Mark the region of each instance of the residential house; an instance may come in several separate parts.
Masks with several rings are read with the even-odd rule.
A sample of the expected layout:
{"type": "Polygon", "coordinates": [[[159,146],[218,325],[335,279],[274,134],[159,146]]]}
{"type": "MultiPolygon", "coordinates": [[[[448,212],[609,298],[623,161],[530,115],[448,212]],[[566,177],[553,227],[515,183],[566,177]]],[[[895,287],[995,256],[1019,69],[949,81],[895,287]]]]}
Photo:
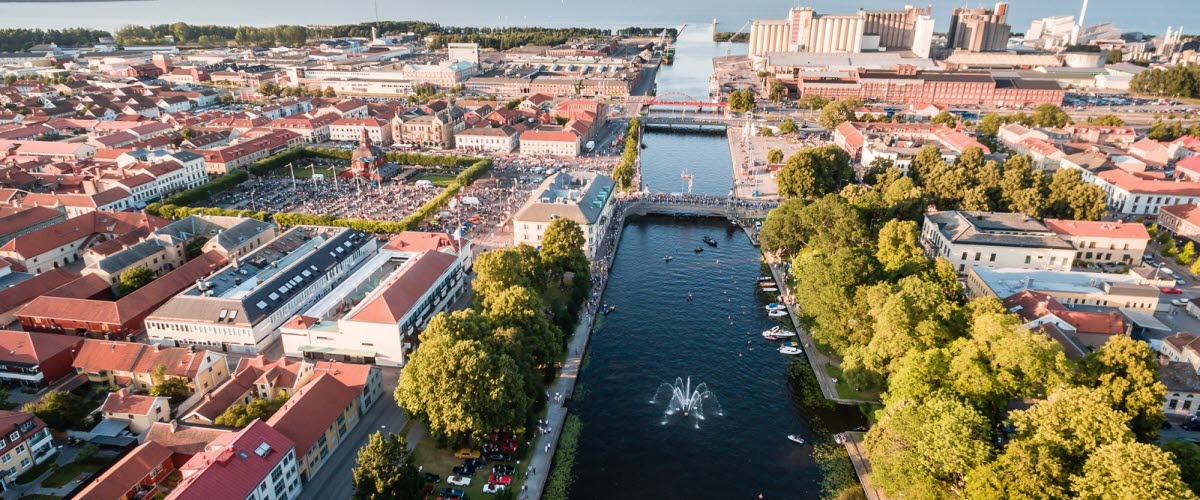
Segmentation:
{"type": "Polygon", "coordinates": [[[165,491],[157,488],[177,468],[172,459],[173,454],[172,450],[152,440],[148,440],[132,450],[93,479],[77,495],[80,499],[95,499],[134,500],[153,497],[156,491],[165,491]]]}
{"type": "Polygon", "coordinates": [[[614,182],[610,177],[592,172],[563,171],[553,175],[539,185],[514,217],[514,245],[526,244],[535,247],[540,246],[545,230],[554,219],[564,217],[577,222],[584,233],[586,254],[590,257],[596,255],[604,230],[612,218],[614,182]]]}
{"type": "Polygon", "coordinates": [[[257,420],[239,431],[220,435],[180,468],[183,479],[165,498],[172,500],[251,499],[258,500],[292,500],[298,496],[303,487],[300,479],[294,442],[261,420],[257,420]]]}
{"type": "Polygon", "coordinates": [[[112,387],[130,387],[140,391],[148,391],[154,384],[153,377],[159,366],[163,367],[163,376],[167,378],[182,378],[186,380],[190,389],[201,394],[208,394],[230,377],[227,359],[223,353],[185,348],[170,348],[137,343],[94,340],[87,339],[72,363],[77,372],[86,375],[90,382],[106,384],[112,387]]]}
{"type": "Polygon", "coordinates": [[[581,138],[573,132],[560,130],[560,131],[536,129],[526,131],[521,133],[519,139],[520,152],[524,155],[575,157],[579,155],[581,147],[581,138]]]}
{"type": "Polygon", "coordinates": [[[169,422],[171,418],[170,398],[164,397],[158,397],[133,393],[128,387],[109,393],[100,408],[101,413],[105,420],[115,420],[128,422],[128,430],[138,436],[148,430],[154,422],[169,422]]]}
{"type": "Polygon", "coordinates": [[[57,450],[50,435],[50,430],[41,419],[31,414],[17,411],[0,410],[0,482],[4,482],[2,489],[7,490],[19,475],[53,457],[57,450]]]}
{"type": "Polygon", "coordinates": [[[34,273],[39,273],[78,261],[83,250],[139,228],[157,229],[166,225],[169,221],[143,213],[115,212],[98,212],[80,215],[15,238],[0,246],[0,256],[20,265],[34,273]]]}
{"type": "Polygon", "coordinates": [[[307,482],[317,473],[360,420],[359,405],[359,391],[345,385],[330,373],[321,373],[285,402],[283,406],[268,420],[267,424],[294,442],[298,461],[298,469],[302,481],[307,482]]]}
{"type": "Polygon", "coordinates": [[[32,332],[0,330],[0,380],[4,383],[36,388],[41,388],[75,373],[72,363],[83,344],[83,339],[70,336],[32,332]]]}

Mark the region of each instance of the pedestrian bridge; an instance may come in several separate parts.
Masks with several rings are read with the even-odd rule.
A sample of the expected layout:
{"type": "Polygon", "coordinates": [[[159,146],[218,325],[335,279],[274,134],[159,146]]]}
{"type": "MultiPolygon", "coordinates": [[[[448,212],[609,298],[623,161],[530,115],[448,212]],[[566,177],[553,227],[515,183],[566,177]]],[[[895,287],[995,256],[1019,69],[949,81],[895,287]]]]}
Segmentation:
{"type": "Polygon", "coordinates": [[[730,126],[742,126],[749,120],[739,117],[733,117],[717,114],[694,113],[686,115],[650,115],[638,117],[639,121],[645,126],[665,127],[670,128],[678,126],[698,127],[702,129],[706,127],[726,128],[730,126]]]}
{"type": "Polygon", "coordinates": [[[764,219],[771,209],[778,205],[776,201],[761,201],[731,200],[727,198],[708,196],[689,196],[683,199],[670,197],[663,198],[651,197],[630,200],[624,208],[625,215],[662,215],[708,217],[721,217],[733,219],[764,219]]]}

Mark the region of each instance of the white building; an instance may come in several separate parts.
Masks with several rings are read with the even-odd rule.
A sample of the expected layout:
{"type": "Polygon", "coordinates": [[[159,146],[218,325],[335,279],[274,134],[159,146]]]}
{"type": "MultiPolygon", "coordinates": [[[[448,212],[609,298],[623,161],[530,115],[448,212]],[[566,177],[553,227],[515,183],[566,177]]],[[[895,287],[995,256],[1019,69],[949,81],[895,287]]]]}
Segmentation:
{"type": "Polygon", "coordinates": [[[1190,181],[1180,179],[1170,180],[1138,175],[1118,167],[1098,172],[1089,180],[1099,186],[1106,194],[1108,206],[1119,214],[1130,216],[1157,214],[1162,206],[1193,204],[1200,202],[1200,182],[1190,181]]]}
{"type": "Polygon", "coordinates": [[[297,226],[233,262],[213,275],[190,287],[168,301],[144,320],[148,336],[152,343],[173,346],[185,345],[214,346],[224,352],[259,353],[279,337],[278,327],[298,312],[327,294],[356,266],[374,252],[377,246],[375,239],[359,231],[343,228],[308,226],[297,226]]]}
{"type": "Polygon", "coordinates": [[[521,154],[530,155],[574,157],[579,155],[581,146],[581,140],[579,136],[569,131],[529,130],[521,133],[519,140],[521,154]]]}
{"type": "Polygon", "coordinates": [[[478,67],[480,63],[480,48],[478,43],[448,43],[448,60],[451,62],[467,62],[478,67]]]}
{"type": "Polygon", "coordinates": [[[257,500],[290,500],[298,497],[303,488],[300,477],[294,442],[261,420],[256,420],[243,429],[219,435],[179,468],[182,478],[177,487],[168,494],[166,499],[225,498],[241,498],[257,500]]]}
{"type": "Polygon", "coordinates": [[[927,58],[931,50],[934,22],[930,10],[905,6],[905,10],[860,10],[854,14],[834,15],[817,14],[809,7],[791,8],[786,19],[757,19],[751,21],[749,40],[749,54],[752,58],[761,59],[769,53],[794,52],[829,53],[855,53],[886,50],[912,50],[918,57],[927,58]]]}
{"type": "Polygon", "coordinates": [[[392,127],[390,122],[369,117],[367,118],[341,118],[330,124],[330,140],[337,141],[351,141],[356,142],[360,140],[364,129],[374,145],[387,146],[392,144],[392,127]]]}
{"type": "Polygon", "coordinates": [[[490,127],[478,127],[465,129],[455,134],[455,147],[459,150],[471,152],[494,152],[507,153],[512,151],[518,146],[518,132],[513,128],[506,125],[498,128],[490,127]]]}
{"type": "Polygon", "coordinates": [[[957,272],[964,275],[970,266],[1069,271],[1076,252],[1071,244],[1061,239],[1043,224],[1023,214],[955,211],[926,213],[920,240],[930,258],[944,258],[953,264],[957,272]]]}
{"type": "Polygon", "coordinates": [[[401,233],[326,295],[280,328],[285,355],[310,359],[328,359],[385,366],[404,366],[408,356],[417,346],[417,336],[437,313],[447,310],[462,294],[470,244],[444,234],[426,233],[401,233]],[[439,240],[428,243],[424,234],[430,234],[439,240]]]}
{"type": "Polygon", "coordinates": [[[1085,264],[1133,265],[1141,262],[1150,238],[1149,234],[1144,225],[1136,222],[1090,221],[1074,220],[1044,219],[1044,223],[1047,228],[1072,245],[1076,249],[1075,261],[1076,265],[1085,264]]]}
{"type": "Polygon", "coordinates": [[[587,256],[594,257],[604,229],[611,219],[613,207],[613,192],[616,184],[610,177],[592,172],[564,172],[556,174],[545,180],[535,191],[514,217],[514,245],[525,244],[536,247],[540,246],[546,227],[555,219],[565,217],[578,223],[584,233],[587,256]]]}

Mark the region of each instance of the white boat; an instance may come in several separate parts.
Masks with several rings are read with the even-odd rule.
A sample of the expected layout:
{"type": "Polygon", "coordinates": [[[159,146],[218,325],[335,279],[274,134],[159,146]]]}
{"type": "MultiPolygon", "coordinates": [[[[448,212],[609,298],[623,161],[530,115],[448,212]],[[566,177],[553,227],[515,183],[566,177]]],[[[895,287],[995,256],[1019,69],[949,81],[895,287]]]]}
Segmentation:
{"type": "Polygon", "coordinates": [[[771,317],[780,317],[787,316],[788,314],[789,313],[785,310],[775,310],[768,312],[768,316],[771,317]]]}
{"type": "Polygon", "coordinates": [[[775,340],[797,336],[794,332],[782,329],[782,328],[777,326],[769,330],[762,332],[762,336],[770,340],[775,340]]]}
{"type": "Polygon", "coordinates": [[[783,354],[788,355],[797,355],[802,354],[802,350],[796,347],[784,346],[779,349],[778,351],[783,354]]]}
{"type": "Polygon", "coordinates": [[[786,310],[788,308],[780,303],[772,302],[765,306],[766,311],[786,310]]]}
{"type": "Polygon", "coordinates": [[[789,440],[799,444],[805,444],[805,441],[797,435],[788,435],[787,437],[789,440]]]}
{"type": "Polygon", "coordinates": [[[766,288],[762,288],[761,291],[766,292],[777,292],[778,290],[778,288],[772,287],[768,287],[766,288]]]}

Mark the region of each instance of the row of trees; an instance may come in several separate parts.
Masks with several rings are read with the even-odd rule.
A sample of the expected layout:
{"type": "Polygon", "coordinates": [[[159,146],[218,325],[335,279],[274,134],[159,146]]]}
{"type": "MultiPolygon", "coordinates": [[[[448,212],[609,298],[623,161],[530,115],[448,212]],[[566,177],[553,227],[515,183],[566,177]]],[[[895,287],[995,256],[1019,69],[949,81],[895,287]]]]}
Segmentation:
{"type": "Polygon", "coordinates": [[[960,496],[987,498],[1196,498],[1187,486],[1200,480],[1200,448],[1179,443],[1164,450],[1152,444],[1164,419],[1161,408],[1166,388],[1158,381],[1155,355],[1147,345],[1120,335],[1079,361],[1068,360],[1058,343],[1039,332],[1031,332],[995,298],[966,300],[949,261],[926,259],[920,246],[917,222],[929,197],[943,197],[944,208],[963,208],[963,196],[949,196],[943,178],[967,175],[973,170],[989,168],[999,179],[990,184],[1002,201],[1047,180],[1032,180],[1027,160],[1011,159],[1012,165],[987,167],[978,152],[959,164],[960,174],[938,157],[939,168],[914,164],[912,178],[891,167],[871,176],[871,185],[850,185],[837,194],[790,198],[769,214],[760,236],[763,248],[792,261],[793,292],[803,307],[802,322],[819,345],[841,358],[845,379],[856,388],[885,388],[877,423],[867,434],[865,447],[872,461],[872,482],[891,498],[937,498],[960,496]],[[1011,401],[1032,401],[1027,410],[1011,411],[1011,401]]]}
{"type": "Polygon", "coordinates": [[[52,43],[64,47],[86,47],[96,43],[99,38],[112,36],[107,31],[82,28],[52,29],[5,28],[0,30],[0,52],[17,52],[26,50],[38,44],[48,44],[52,43]]]}
{"type": "Polygon", "coordinates": [[[170,24],[162,24],[145,26],[135,25],[123,25],[114,34],[117,42],[123,45],[142,44],[158,44],[168,42],[170,37],[178,44],[220,45],[232,41],[243,44],[286,45],[294,46],[303,45],[309,37],[309,30],[306,26],[290,25],[279,25],[271,27],[205,25],[193,25],[181,22],[170,24]]]}
{"type": "Polygon", "coordinates": [[[1191,98],[1200,97],[1200,67],[1189,65],[1176,65],[1167,69],[1142,71],[1133,77],[1130,82],[1130,90],[1136,93],[1165,97],[1174,97],[1191,98]]]}
{"type": "Polygon", "coordinates": [[[448,43],[478,43],[481,48],[488,48],[500,51],[527,45],[542,45],[553,46],[562,44],[574,38],[584,38],[610,36],[612,30],[591,28],[553,28],[531,27],[510,27],[506,28],[483,28],[475,29],[461,28],[455,33],[446,32],[435,35],[430,47],[436,49],[445,47],[448,43]]]}
{"type": "Polygon", "coordinates": [[[620,189],[629,189],[633,187],[633,183],[636,173],[636,165],[639,152],[639,145],[638,138],[640,131],[640,121],[636,118],[630,120],[627,130],[625,142],[621,160],[613,169],[611,174],[620,189]]]}
{"type": "Polygon", "coordinates": [[[305,87],[300,87],[280,86],[273,82],[269,81],[260,84],[256,91],[263,96],[277,97],[281,96],[290,97],[322,97],[333,98],[338,96],[332,87],[326,87],[323,91],[318,89],[309,89],[305,87]]]}
{"type": "Polygon", "coordinates": [[[727,103],[729,110],[738,113],[752,112],[756,106],[754,94],[752,90],[748,89],[732,91],[728,98],[727,103]]]}
{"type": "Polygon", "coordinates": [[[544,399],[543,382],[551,380],[566,343],[564,332],[572,330],[591,284],[583,232],[575,221],[559,217],[545,231],[541,251],[526,245],[484,253],[474,262],[473,308],[436,315],[420,335],[420,348],[411,356],[393,396],[399,405],[427,423],[432,435],[442,443],[478,442],[488,434],[498,431],[514,432],[527,427],[544,399]]]}

